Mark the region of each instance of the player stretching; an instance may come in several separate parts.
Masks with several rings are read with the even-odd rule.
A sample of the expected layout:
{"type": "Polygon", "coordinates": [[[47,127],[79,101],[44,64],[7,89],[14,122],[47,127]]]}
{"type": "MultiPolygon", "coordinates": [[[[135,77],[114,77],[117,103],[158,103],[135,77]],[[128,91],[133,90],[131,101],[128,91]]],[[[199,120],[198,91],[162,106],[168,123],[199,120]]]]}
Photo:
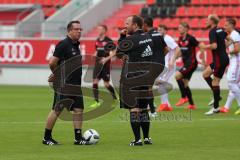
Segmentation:
{"type": "Polygon", "coordinates": [[[109,42],[113,42],[110,38],[106,36],[107,28],[107,26],[105,25],[99,25],[98,28],[99,35],[96,41],[95,47],[96,45],[96,51],[95,56],[96,54],[96,60],[94,69],[93,74],[93,92],[95,100],[95,103],[92,104],[91,107],[96,107],[100,106],[100,104],[98,94],[98,84],[101,79],[103,79],[105,87],[107,88],[115,100],[116,99],[117,99],[114,89],[109,82],[110,80],[110,66],[111,60],[109,59],[105,62],[103,66],[102,65],[101,60],[104,56],[105,57],[109,56],[109,52],[104,50],[106,49],[103,47],[109,43],[109,42]]]}
{"type": "MultiPolygon", "coordinates": [[[[183,62],[183,67],[178,71],[176,73],[175,77],[179,87],[181,93],[181,97],[179,101],[176,104],[176,106],[180,106],[189,101],[188,109],[196,109],[196,107],[193,101],[191,91],[188,85],[193,73],[196,69],[198,65],[198,63],[196,57],[196,48],[199,44],[199,43],[196,39],[196,38],[189,34],[188,35],[188,30],[190,29],[189,25],[185,22],[181,22],[178,28],[181,35],[178,41],[178,44],[181,49],[181,55],[183,62]]],[[[173,66],[175,62],[176,58],[180,55],[175,54],[173,59],[170,63],[171,66],[173,66]]]]}
{"type": "Polygon", "coordinates": [[[165,25],[160,25],[158,29],[164,38],[164,40],[166,43],[169,49],[169,52],[166,54],[165,59],[165,66],[166,66],[168,70],[162,75],[158,78],[157,82],[159,87],[159,91],[166,94],[161,95],[161,104],[160,104],[158,109],[157,110],[158,112],[163,111],[172,111],[172,108],[168,98],[168,93],[164,92],[165,89],[162,82],[168,82],[169,80],[175,72],[176,68],[175,62],[174,65],[170,65],[170,61],[171,63],[173,56],[174,58],[174,54],[179,54],[181,51],[178,45],[172,37],[167,34],[167,26],[165,25]]]}
{"type": "Polygon", "coordinates": [[[207,26],[210,30],[209,34],[209,38],[210,44],[206,45],[203,43],[200,44],[200,48],[203,49],[210,49],[212,52],[213,62],[208,66],[206,68],[203,73],[203,76],[207,83],[209,85],[213,92],[214,102],[213,108],[211,108],[208,112],[204,113],[207,115],[211,115],[215,113],[219,113],[220,111],[219,107],[220,93],[220,86],[219,86],[221,78],[222,78],[226,68],[227,67],[229,63],[229,59],[226,50],[225,40],[227,36],[227,33],[223,31],[223,29],[217,27],[219,20],[218,16],[216,14],[212,14],[208,16],[207,22],[207,26]],[[214,75],[213,80],[211,77],[212,73],[214,75]]]}
{"type": "MultiPolygon", "coordinates": [[[[238,103],[239,108],[240,106],[240,33],[235,30],[236,20],[231,18],[226,20],[224,28],[225,28],[225,30],[229,35],[228,43],[229,47],[230,63],[227,74],[228,83],[229,89],[229,93],[226,104],[219,110],[223,113],[228,113],[231,106],[233,100],[236,99],[238,103]]],[[[237,114],[235,115],[240,114],[240,109],[234,113],[237,114]]]]}

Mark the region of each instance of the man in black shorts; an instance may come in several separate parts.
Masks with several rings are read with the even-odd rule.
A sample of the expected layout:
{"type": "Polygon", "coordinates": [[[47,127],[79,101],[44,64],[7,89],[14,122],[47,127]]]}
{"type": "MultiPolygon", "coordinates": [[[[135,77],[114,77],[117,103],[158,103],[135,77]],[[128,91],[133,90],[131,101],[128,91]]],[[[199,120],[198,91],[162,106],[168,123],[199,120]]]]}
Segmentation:
{"type": "Polygon", "coordinates": [[[218,28],[217,26],[219,22],[219,18],[216,14],[212,14],[208,16],[207,22],[207,26],[210,30],[209,34],[209,38],[210,44],[206,45],[203,43],[200,44],[200,48],[203,49],[209,49],[212,51],[212,55],[213,61],[209,66],[207,66],[203,73],[203,76],[213,93],[214,101],[213,107],[209,111],[204,114],[209,115],[210,115],[221,112],[220,111],[219,107],[220,95],[220,81],[222,78],[224,74],[225,70],[229,63],[229,58],[226,51],[225,39],[227,38],[227,34],[222,28],[218,28]],[[212,80],[211,75],[214,75],[213,79],[212,80]]]}
{"type": "MultiPolygon", "coordinates": [[[[52,138],[52,130],[58,117],[61,113],[61,109],[59,109],[59,105],[60,101],[68,99],[73,100],[73,104],[72,104],[71,108],[67,108],[73,113],[73,123],[75,138],[74,145],[85,145],[89,143],[83,139],[82,134],[82,117],[84,106],[83,100],[83,96],[72,96],[58,93],[55,91],[53,104],[52,111],[49,113],[46,124],[44,137],[42,143],[46,145],[55,145],[60,144],[52,138]]],[[[81,27],[79,21],[71,21],[67,26],[68,33],[66,38],[57,44],[53,55],[50,59],[49,64],[52,73],[49,78],[48,82],[52,82],[59,77],[54,76],[56,70],[60,65],[64,65],[69,60],[77,56],[80,57],[81,53],[79,47],[79,40],[81,36],[81,27]]],[[[66,84],[76,85],[81,86],[82,67],[80,66],[78,69],[74,70],[66,80],[66,84]]],[[[66,77],[61,77],[63,82],[63,80],[66,77]]],[[[81,60],[79,60],[79,64],[81,64],[81,60]]]]}
{"type": "Polygon", "coordinates": [[[97,39],[95,44],[96,50],[95,54],[96,58],[95,65],[93,73],[93,92],[95,100],[95,104],[94,102],[91,106],[92,108],[100,106],[99,98],[98,94],[98,84],[101,79],[103,79],[105,87],[106,87],[111,94],[114,99],[117,99],[114,89],[109,82],[110,80],[110,69],[111,59],[110,59],[102,64],[102,61],[100,60],[104,59],[109,56],[109,51],[104,47],[109,43],[113,43],[113,42],[107,35],[106,37],[107,27],[106,25],[99,25],[98,28],[99,35],[97,39]]]}
{"type": "MultiPolygon", "coordinates": [[[[195,37],[194,37],[188,33],[189,29],[190,29],[189,25],[185,22],[181,22],[178,28],[179,31],[181,36],[179,37],[178,44],[181,50],[181,54],[182,59],[183,63],[183,67],[178,71],[176,73],[175,78],[178,84],[181,93],[181,97],[179,101],[176,104],[176,106],[180,106],[187,102],[189,102],[187,109],[196,109],[196,107],[193,101],[191,91],[189,87],[189,82],[192,76],[193,72],[197,69],[198,63],[196,57],[196,48],[199,44],[195,37]]],[[[174,55],[173,61],[170,62],[170,65],[174,65],[176,58],[181,55],[178,55],[174,55]]]]}
{"type": "Polygon", "coordinates": [[[141,66],[151,66],[154,52],[154,44],[152,39],[150,35],[146,33],[142,30],[143,24],[143,19],[138,16],[134,15],[127,18],[125,24],[126,29],[122,30],[119,42],[119,48],[117,51],[117,55],[124,55],[122,58],[126,60],[123,65],[121,77],[120,82],[120,107],[122,108],[129,109],[130,115],[130,121],[131,125],[135,138],[135,140],[130,143],[130,146],[139,146],[143,145],[141,138],[140,128],[142,128],[144,139],[144,144],[152,144],[151,138],[149,136],[150,122],[147,108],[148,104],[148,96],[149,87],[147,86],[152,86],[155,80],[162,70],[161,70],[159,66],[159,71],[158,75],[150,74],[152,75],[145,78],[137,78],[142,75],[144,71],[143,72],[141,66]],[[136,100],[136,104],[125,102],[129,100],[136,100]],[[129,86],[132,88],[128,88],[128,86],[132,81],[135,86],[129,86]],[[142,97],[143,90],[146,93],[147,97],[142,97]],[[147,85],[147,81],[151,78],[150,85],[147,85]],[[142,79],[143,84],[139,84],[139,79],[142,79]],[[136,91],[131,92],[127,89],[132,89],[136,91]],[[129,46],[128,49],[124,49],[124,46],[129,46]],[[151,62],[146,64],[142,62],[151,62]],[[125,100],[124,97],[130,98],[125,100]],[[137,83],[140,85],[135,84],[137,83]],[[134,66],[131,65],[134,64],[134,66]]]}

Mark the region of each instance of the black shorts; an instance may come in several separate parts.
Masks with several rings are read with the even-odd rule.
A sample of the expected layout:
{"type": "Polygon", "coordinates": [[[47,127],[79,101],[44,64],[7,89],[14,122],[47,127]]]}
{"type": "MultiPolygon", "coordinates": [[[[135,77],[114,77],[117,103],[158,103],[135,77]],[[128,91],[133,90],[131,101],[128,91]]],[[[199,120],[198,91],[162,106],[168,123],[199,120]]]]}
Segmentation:
{"type": "MultiPolygon", "coordinates": [[[[122,88],[120,85],[119,98],[120,96],[120,108],[128,109],[137,108],[143,109],[147,109],[149,102],[149,98],[151,97],[141,98],[136,98],[132,97],[130,98],[136,99],[136,105],[132,106],[131,106],[127,104],[122,100],[123,98],[122,99],[122,94],[132,94],[130,93],[126,93],[125,91],[121,91],[121,87],[122,88]]],[[[139,87],[139,93],[136,94],[139,95],[135,97],[141,97],[142,93],[141,95],[141,90],[147,90],[150,88],[148,87],[139,87]]]]}
{"type": "Polygon", "coordinates": [[[210,66],[213,71],[214,76],[221,79],[223,76],[228,65],[228,63],[226,62],[224,62],[220,64],[219,65],[215,63],[211,63],[210,66]]]}
{"type": "Polygon", "coordinates": [[[94,68],[93,75],[93,79],[99,79],[97,80],[103,79],[105,81],[110,81],[110,64],[105,64],[104,66],[97,64],[96,64],[94,68]]]}
{"type": "Polygon", "coordinates": [[[184,79],[186,79],[190,80],[194,71],[197,69],[198,64],[196,63],[192,63],[194,64],[184,64],[184,65],[179,71],[183,76],[184,79]]]}
{"type": "Polygon", "coordinates": [[[62,95],[55,92],[54,95],[54,99],[52,109],[55,110],[62,110],[60,109],[64,107],[66,108],[70,111],[73,111],[75,108],[80,109],[84,109],[84,103],[83,96],[74,96],[62,95]]]}

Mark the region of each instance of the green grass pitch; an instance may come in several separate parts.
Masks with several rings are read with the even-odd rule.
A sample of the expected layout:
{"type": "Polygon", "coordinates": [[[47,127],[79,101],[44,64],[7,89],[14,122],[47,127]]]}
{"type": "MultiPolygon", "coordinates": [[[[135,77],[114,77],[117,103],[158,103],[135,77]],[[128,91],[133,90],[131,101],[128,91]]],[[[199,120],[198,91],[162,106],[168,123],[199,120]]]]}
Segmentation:
{"type": "MultiPolygon", "coordinates": [[[[73,132],[72,123],[60,120],[57,123],[53,131],[54,138],[62,143],[62,145],[56,146],[45,146],[41,144],[46,117],[50,109],[52,102],[52,90],[47,87],[4,86],[0,86],[0,160],[98,160],[102,159],[107,160],[181,160],[237,160],[239,156],[240,138],[240,117],[234,115],[234,111],[238,108],[234,101],[230,114],[225,115],[221,114],[206,117],[203,113],[208,110],[207,104],[211,97],[211,92],[206,90],[193,90],[193,96],[198,109],[192,112],[191,116],[184,108],[178,108],[174,107],[174,112],[170,113],[162,113],[159,119],[152,121],[150,134],[154,144],[150,146],[136,147],[127,146],[133,137],[128,120],[124,118],[126,114],[126,110],[121,110],[117,107],[111,112],[99,118],[84,123],[84,130],[91,128],[96,129],[100,134],[100,139],[99,144],[90,146],[73,146],[73,132]]],[[[171,104],[175,104],[179,97],[179,92],[175,90],[170,93],[171,104]]],[[[222,91],[223,100],[221,102],[222,106],[225,102],[228,92],[222,91]]],[[[89,99],[85,101],[86,110],[91,103],[89,99]]],[[[155,98],[155,102],[159,105],[159,98],[155,98]]]]}

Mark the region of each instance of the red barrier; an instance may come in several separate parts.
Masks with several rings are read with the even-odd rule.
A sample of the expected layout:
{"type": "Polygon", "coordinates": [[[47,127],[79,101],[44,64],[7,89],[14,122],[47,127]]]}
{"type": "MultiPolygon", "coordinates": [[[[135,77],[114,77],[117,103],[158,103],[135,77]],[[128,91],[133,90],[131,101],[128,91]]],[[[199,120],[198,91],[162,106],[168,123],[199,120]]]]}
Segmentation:
{"type": "MultiPolygon", "coordinates": [[[[0,64],[9,66],[13,65],[26,66],[43,66],[48,64],[49,59],[53,53],[55,46],[58,42],[58,40],[28,40],[24,39],[26,40],[0,40],[0,64]]],[[[93,40],[81,40],[81,44],[80,47],[83,57],[83,63],[86,64],[90,64],[91,66],[89,59],[84,56],[85,55],[92,55],[95,51],[95,41],[93,40]]],[[[200,63],[202,61],[201,60],[204,56],[207,63],[210,63],[212,59],[211,54],[208,50],[207,52],[203,54],[197,50],[197,58],[200,63]]],[[[116,65],[118,66],[122,63],[118,60],[114,59],[112,62],[113,65],[116,65]]],[[[178,61],[177,62],[177,66],[181,66],[181,60],[180,60],[178,61]]]]}

